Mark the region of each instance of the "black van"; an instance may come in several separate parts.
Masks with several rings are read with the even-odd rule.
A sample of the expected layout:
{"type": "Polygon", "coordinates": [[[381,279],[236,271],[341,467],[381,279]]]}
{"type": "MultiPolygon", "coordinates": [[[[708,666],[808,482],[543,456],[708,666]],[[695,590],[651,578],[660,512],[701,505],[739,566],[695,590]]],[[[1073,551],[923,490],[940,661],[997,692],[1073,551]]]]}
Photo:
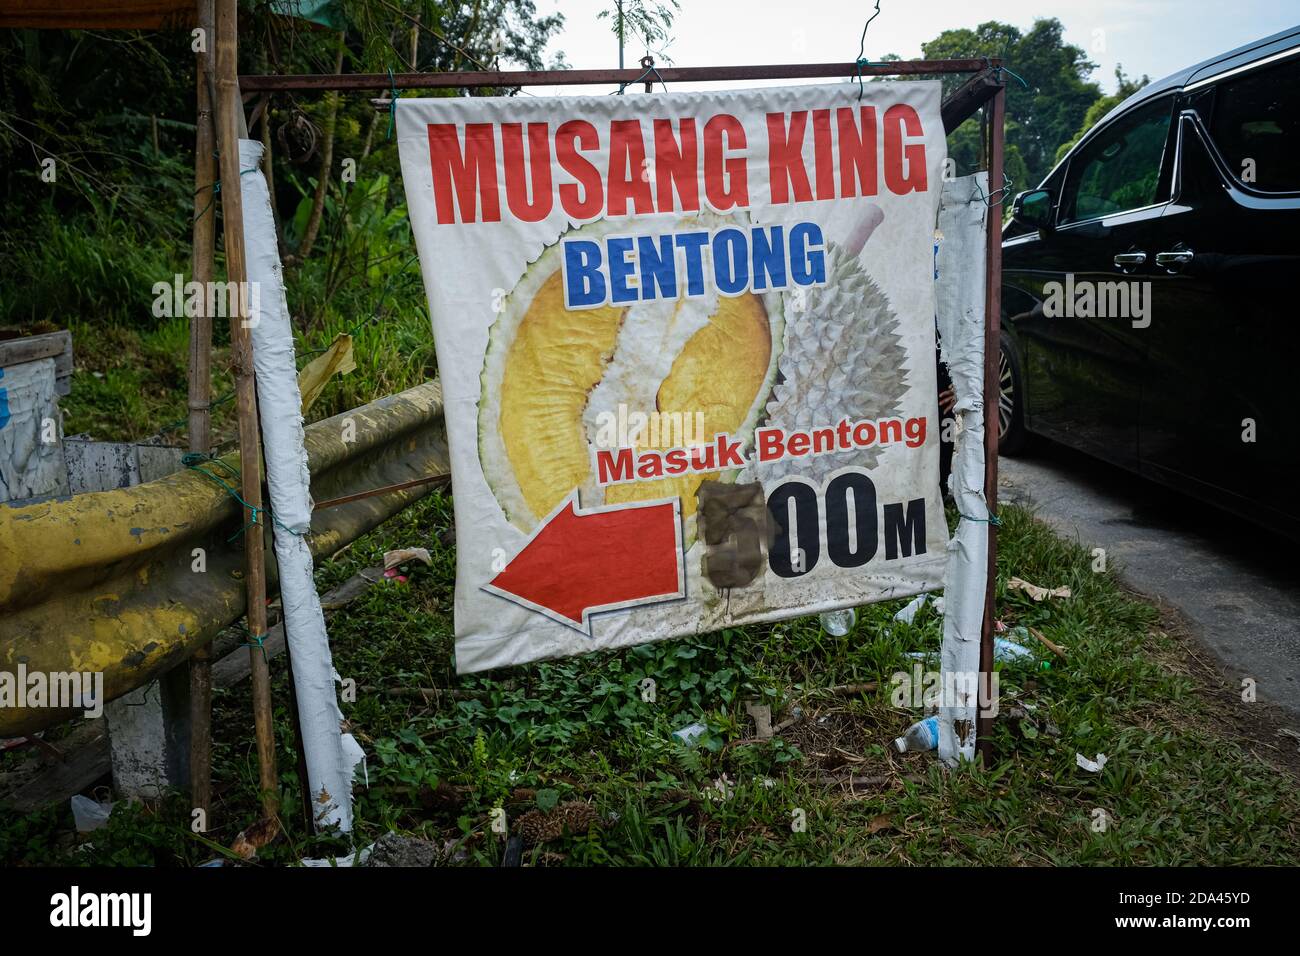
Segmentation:
{"type": "Polygon", "coordinates": [[[1094,126],[1035,190],[1017,195],[1003,233],[1003,261],[1000,422],[1002,451],[1013,456],[1033,433],[1049,437],[1293,536],[1300,536],[1300,414],[1296,400],[1300,374],[1300,32],[1300,26],[1179,72],[1136,93],[1094,126]]]}

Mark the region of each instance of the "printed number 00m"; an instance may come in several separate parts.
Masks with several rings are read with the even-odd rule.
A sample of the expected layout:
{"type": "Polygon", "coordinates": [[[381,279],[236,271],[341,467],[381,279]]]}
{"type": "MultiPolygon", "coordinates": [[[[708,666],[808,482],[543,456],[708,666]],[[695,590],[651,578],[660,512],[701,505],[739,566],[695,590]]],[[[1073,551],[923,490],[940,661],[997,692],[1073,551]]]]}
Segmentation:
{"type": "Polygon", "coordinates": [[[916,498],[906,503],[885,504],[879,516],[874,482],[863,472],[844,472],[831,479],[820,495],[814,486],[798,480],[786,481],[768,496],[768,510],[773,524],[774,538],[767,555],[772,572],[786,578],[797,577],[811,571],[819,561],[824,544],[827,557],[838,568],[858,568],[872,560],[879,549],[881,519],[883,515],[886,560],[926,553],[925,498],[916,498]],[[822,517],[823,501],[825,510],[824,539],[822,517]]]}

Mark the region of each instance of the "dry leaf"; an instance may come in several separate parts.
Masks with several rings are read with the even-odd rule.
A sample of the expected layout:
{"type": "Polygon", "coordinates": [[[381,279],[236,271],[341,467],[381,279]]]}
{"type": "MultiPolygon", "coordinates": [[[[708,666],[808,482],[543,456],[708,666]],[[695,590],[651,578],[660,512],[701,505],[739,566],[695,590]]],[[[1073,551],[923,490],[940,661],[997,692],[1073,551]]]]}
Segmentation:
{"type": "Polygon", "coordinates": [[[892,828],[892,820],[890,814],[882,814],[873,818],[869,823],[867,827],[867,834],[872,835],[878,832],[892,828]]]}
{"type": "Polygon", "coordinates": [[[753,701],[746,701],[744,706],[747,713],[754,719],[757,739],[763,740],[773,737],[773,731],[770,706],[753,701]]]}
{"type": "Polygon", "coordinates": [[[298,386],[302,397],[301,412],[305,415],[322,393],[326,385],[333,376],[345,374],[355,370],[356,366],[353,356],[353,345],[351,336],[346,333],[339,333],[324,353],[315,358],[298,373],[298,386]]]}
{"type": "Polygon", "coordinates": [[[418,560],[427,565],[432,565],[432,560],[430,554],[426,548],[411,548],[386,552],[384,556],[384,570],[386,571],[413,560],[418,560]]]}
{"type": "Polygon", "coordinates": [[[1040,602],[1049,597],[1068,598],[1072,596],[1071,588],[1065,586],[1048,589],[1031,583],[1017,577],[1011,577],[1006,584],[1009,590],[1022,590],[1026,593],[1035,601],[1040,602]]]}
{"type": "Polygon", "coordinates": [[[271,818],[264,818],[239,833],[232,844],[231,850],[242,859],[250,860],[256,857],[258,850],[272,842],[279,833],[279,825],[278,820],[271,818]]]}

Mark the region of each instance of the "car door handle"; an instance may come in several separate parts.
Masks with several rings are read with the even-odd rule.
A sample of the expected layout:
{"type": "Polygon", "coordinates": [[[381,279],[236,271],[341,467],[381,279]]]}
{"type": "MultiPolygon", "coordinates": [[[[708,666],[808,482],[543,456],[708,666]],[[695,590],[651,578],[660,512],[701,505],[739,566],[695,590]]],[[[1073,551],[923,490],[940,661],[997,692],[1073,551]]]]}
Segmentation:
{"type": "Polygon", "coordinates": [[[1194,251],[1189,249],[1184,249],[1157,253],[1156,258],[1157,265],[1167,268],[1178,267],[1183,267],[1190,264],[1194,259],[1194,251]]]}
{"type": "Polygon", "coordinates": [[[1113,261],[1116,267],[1126,271],[1130,269],[1144,265],[1147,260],[1147,256],[1145,252],[1139,251],[1132,251],[1114,255],[1113,261]]]}

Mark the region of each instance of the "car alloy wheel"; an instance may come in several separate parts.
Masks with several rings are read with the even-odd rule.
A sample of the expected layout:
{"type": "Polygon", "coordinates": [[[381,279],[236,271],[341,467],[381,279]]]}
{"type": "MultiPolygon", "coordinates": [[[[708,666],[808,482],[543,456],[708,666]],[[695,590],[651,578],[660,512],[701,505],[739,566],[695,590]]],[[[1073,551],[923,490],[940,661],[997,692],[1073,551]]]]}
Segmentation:
{"type": "Polygon", "coordinates": [[[999,353],[999,393],[998,398],[999,440],[1004,442],[1011,426],[1015,404],[1017,398],[1015,382],[1006,348],[1000,348],[999,353]]]}

